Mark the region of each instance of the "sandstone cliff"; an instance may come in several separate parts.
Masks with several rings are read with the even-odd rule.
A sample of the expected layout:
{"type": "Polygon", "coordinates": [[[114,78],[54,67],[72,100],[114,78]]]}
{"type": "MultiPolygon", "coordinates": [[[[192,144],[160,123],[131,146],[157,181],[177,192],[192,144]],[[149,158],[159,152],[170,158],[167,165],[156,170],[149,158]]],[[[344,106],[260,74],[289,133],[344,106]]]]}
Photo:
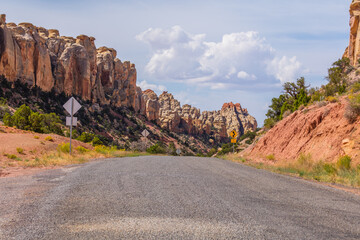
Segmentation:
{"type": "Polygon", "coordinates": [[[343,57],[346,57],[350,59],[350,64],[354,66],[358,66],[359,64],[358,59],[359,61],[360,55],[360,33],[359,35],[360,30],[359,27],[360,27],[359,23],[360,17],[360,0],[353,0],[350,6],[350,19],[349,23],[350,27],[350,34],[349,45],[346,49],[344,54],[343,57]]]}
{"type": "Polygon", "coordinates": [[[80,35],[75,38],[60,35],[58,30],[37,27],[30,23],[21,23],[17,25],[14,23],[6,23],[6,16],[2,14],[0,20],[0,73],[4,75],[8,80],[13,82],[19,79],[20,81],[25,82],[31,86],[36,86],[45,91],[49,91],[53,89],[58,93],[63,92],[68,95],[74,94],[80,96],[82,99],[103,104],[113,104],[117,106],[133,107],[136,111],[140,109],[140,104],[138,95],[139,91],[136,86],[136,72],[135,65],[128,62],[123,63],[116,57],[117,53],[113,48],[101,47],[97,49],[94,42],[95,38],[84,35],[80,35]]]}
{"type": "Polygon", "coordinates": [[[161,127],[176,133],[184,133],[194,135],[207,134],[218,140],[228,137],[228,133],[235,129],[241,134],[251,130],[255,130],[257,126],[256,120],[244,109],[238,104],[229,103],[224,105],[220,111],[213,111],[200,113],[200,110],[189,105],[182,105],[169,93],[165,92],[159,96],[151,90],[142,91],[136,84],[137,76],[135,65],[127,61],[122,62],[117,57],[116,49],[105,47],[95,48],[95,38],[84,35],[80,35],[75,38],[60,35],[59,30],[37,27],[30,23],[6,23],[6,17],[3,13],[0,18],[0,75],[4,75],[11,83],[19,80],[33,87],[37,87],[46,92],[53,90],[58,93],[63,92],[67,95],[76,95],[93,103],[95,107],[101,105],[107,105],[132,108],[137,112],[147,117],[148,120],[157,122],[161,127]]]}

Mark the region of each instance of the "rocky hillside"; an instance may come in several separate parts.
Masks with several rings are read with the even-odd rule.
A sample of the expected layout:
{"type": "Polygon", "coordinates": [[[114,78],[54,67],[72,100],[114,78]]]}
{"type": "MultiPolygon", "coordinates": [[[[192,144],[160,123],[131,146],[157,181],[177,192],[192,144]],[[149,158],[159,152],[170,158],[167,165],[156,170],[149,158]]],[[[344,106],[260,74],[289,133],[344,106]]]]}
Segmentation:
{"type": "Polygon", "coordinates": [[[334,103],[326,102],[321,102],[295,112],[278,123],[261,138],[257,144],[245,150],[243,154],[252,159],[266,159],[271,156],[280,161],[295,162],[298,158],[300,154],[310,154],[313,160],[318,161],[332,162],[337,160],[339,156],[348,155],[353,159],[355,163],[360,163],[360,118],[351,124],[345,116],[346,107],[349,103],[344,96],[339,101],[334,103]]]}
{"type": "Polygon", "coordinates": [[[30,23],[6,23],[6,15],[2,14],[0,20],[0,72],[8,81],[13,82],[17,80],[32,87],[37,87],[46,92],[52,91],[57,94],[64,93],[68,96],[73,95],[78,96],[83,100],[101,106],[109,105],[113,107],[126,107],[145,116],[171,132],[198,135],[206,134],[215,141],[227,138],[227,133],[235,129],[242,134],[247,131],[256,130],[257,122],[250,114],[238,104],[226,103],[220,111],[205,112],[201,113],[199,109],[186,105],[182,106],[172,95],[166,92],[158,96],[151,90],[142,91],[136,84],[137,76],[135,65],[127,61],[123,62],[117,58],[117,53],[115,49],[105,47],[95,48],[95,38],[84,35],[80,35],[75,38],[66,36],[61,36],[58,30],[38,27],[30,23]]]}

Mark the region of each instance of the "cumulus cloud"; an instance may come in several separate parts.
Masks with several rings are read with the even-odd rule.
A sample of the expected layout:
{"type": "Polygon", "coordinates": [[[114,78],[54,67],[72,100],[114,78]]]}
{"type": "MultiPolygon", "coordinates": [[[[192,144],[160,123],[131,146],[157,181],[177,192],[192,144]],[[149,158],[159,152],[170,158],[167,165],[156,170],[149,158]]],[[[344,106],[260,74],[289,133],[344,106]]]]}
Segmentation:
{"type": "Polygon", "coordinates": [[[151,28],[144,32],[136,36],[137,40],[147,43],[150,47],[152,52],[151,58],[146,66],[147,73],[160,80],[183,82],[200,86],[204,86],[214,89],[239,88],[266,87],[277,85],[289,81],[293,81],[303,72],[301,64],[295,57],[289,58],[285,56],[277,56],[276,52],[264,38],[260,37],[259,33],[255,32],[244,32],[227,34],[223,36],[221,41],[217,42],[205,41],[205,34],[191,34],[187,32],[179,26],[175,26],[169,29],[151,28]]]}
{"type": "Polygon", "coordinates": [[[144,80],[140,82],[139,81],[138,86],[143,90],[150,89],[156,92],[162,92],[167,90],[167,88],[166,87],[162,85],[158,85],[149,83],[145,80],[144,80]]]}

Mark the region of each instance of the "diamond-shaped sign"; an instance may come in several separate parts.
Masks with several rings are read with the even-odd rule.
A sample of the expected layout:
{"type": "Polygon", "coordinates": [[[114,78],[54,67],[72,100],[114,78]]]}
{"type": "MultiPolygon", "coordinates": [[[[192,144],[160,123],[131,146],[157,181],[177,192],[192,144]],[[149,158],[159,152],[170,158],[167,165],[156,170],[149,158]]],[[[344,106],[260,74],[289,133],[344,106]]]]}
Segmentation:
{"type": "Polygon", "coordinates": [[[230,137],[232,138],[236,138],[237,136],[237,132],[234,130],[230,132],[230,137]]]}
{"type": "Polygon", "coordinates": [[[179,156],[181,152],[181,150],[179,149],[177,149],[176,152],[179,156]]]}
{"type": "Polygon", "coordinates": [[[148,133],[147,129],[146,129],[142,131],[142,135],[145,137],[149,136],[149,131],[148,133]]]}
{"type": "Polygon", "coordinates": [[[65,109],[70,115],[73,114],[73,115],[82,107],[78,101],[73,97],[71,97],[63,106],[65,109]],[[72,108],[72,112],[71,110],[72,108]]]}

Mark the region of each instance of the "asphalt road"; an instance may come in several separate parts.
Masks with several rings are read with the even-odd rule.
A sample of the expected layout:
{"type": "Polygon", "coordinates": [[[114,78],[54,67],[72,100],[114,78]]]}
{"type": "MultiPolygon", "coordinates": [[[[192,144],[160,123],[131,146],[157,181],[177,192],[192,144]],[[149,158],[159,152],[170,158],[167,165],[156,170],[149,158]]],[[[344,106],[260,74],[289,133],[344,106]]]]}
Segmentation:
{"type": "Polygon", "coordinates": [[[263,171],[220,159],[185,157],[169,157],[147,156],[146,157],[111,159],[39,173],[35,175],[0,179],[0,239],[318,239],[360,239],[360,196],[311,182],[263,171]]]}

